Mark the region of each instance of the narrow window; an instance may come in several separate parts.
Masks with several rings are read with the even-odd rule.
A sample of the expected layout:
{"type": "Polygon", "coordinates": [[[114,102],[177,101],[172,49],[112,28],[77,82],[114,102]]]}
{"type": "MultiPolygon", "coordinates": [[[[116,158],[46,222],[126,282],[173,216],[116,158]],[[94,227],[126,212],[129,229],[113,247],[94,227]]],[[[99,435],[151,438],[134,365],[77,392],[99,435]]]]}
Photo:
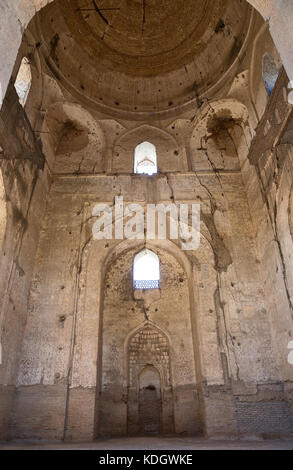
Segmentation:
{"type": "Polygon", "coordinates": [[[135,289],[158,289],[160,286],[160,264],[158,256],[150,250],[145,249],[136,255],[134,259],[133,270],[133,281],[135,289]]]}
{"type": "Polygon", "coordinates": [[[31,67],[29,61],[25,56],[22,60],[17,77],[15,83],[15,88],[18,95],[20,104],[24,107],[30,90],[32,80],[31,67]]]}
{"type": "Polygon", "coordinates": [[[275,86],[277,79],[278,79],[279,71],[273,58],[270,54],[266,53],[263,57],[262,72],[263,79],[266,90],[269,96],[271,95],[275,86]]]}
{"type": "Polygon", "coordinates": [[[157,162],[156,147],[152,144],[148,142],[144,142],[140,144],[135,148],[134,165],[134,172],[138,174],[143,174],[152,175],[157,173],[157,162]]]}

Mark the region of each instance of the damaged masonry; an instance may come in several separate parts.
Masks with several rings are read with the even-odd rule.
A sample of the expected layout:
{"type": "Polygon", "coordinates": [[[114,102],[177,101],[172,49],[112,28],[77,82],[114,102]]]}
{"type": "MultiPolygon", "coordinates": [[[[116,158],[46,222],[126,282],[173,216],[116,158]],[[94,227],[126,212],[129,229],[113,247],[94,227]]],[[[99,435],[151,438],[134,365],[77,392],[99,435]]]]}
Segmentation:
{"type": "Polygon", "coordinates": [[[0,200],[0,440],[35,439],[72,442],[91,441],[101,437],[167,435],[217,437],[288,437],[293,435],[293,123],[291,98],[293,73],[293,3],[280,0],[213,0],[119,1],[119,9],[109,0],[11,0],[10,5],[1,7],[1,27],[0,200]],[[147,208],[152,208],[154,225],[148,228],[147,208]],[[184,248],[192,236],[193,245],[184,248]]]}
{"type": "Polygon", "coordinates": [[[180,237],[180,245],[182,250],[197,250],[200,243],[200,204],[192,204],[190,208],[188,204],[180,204],[179,207],[174,203],[164,204],[147,204],[146,208],[139,204],[129,204],[124,207],[123,196],[115,197],[114,209],[110,206],[106,204],[99,204],[95,205],[92,211],[92,216],[97,218],[92,227],[93,238],[97,240],[111,240],[114,235],[115,240],[126,239],[131,240],[153,240],[157,239],[162,240],[166,240],[168,235],[170,240],[178,240],[180,237]],[[115,216],[115,222],[112,220],[115,216]]]}

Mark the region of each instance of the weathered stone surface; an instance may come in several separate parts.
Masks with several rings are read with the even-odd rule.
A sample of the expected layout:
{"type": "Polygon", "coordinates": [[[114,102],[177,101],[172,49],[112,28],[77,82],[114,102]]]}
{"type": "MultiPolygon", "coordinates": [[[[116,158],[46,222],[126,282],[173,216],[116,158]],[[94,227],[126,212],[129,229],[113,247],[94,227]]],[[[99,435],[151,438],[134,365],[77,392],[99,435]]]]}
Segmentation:
{"type": "Polygon", "coordinates": [[[1,50],[0,79],[5,96],[0,116],[0,338],[2,357],[0,368],[0,437],[87,441],[103,436],[167,433],[241,436],[255,434],[275,436],[292,434],[293,369],[288,357],[293,331],[293,246],[292,119],[287,84],[293,70],[289,27],[291,6],[283,1],[252,2],[268,20],[274,43],[265,22],[246,3],[237,0],[209,2],[173,1],[164,9],[151,2],[144,11],[136,3],[122,2],[119,11],[102,17],[97,11],[80,12],[80,1],[14,1],[2,3],[0,37],[12,42],[9,52],[1,50]],[[98,218],[92,215],[96,204],[114,205],[116,196],[124,197],[124,204],[140,204],[145,211],[148,204],[199,204],[201,209],[200,244],[197,250],[183,251],[167,230],[166,240],[93,240],[92,227],[98,218]],[[153,290],[133,289],[133,258],[146,247],[158,255],[160,262],[160,285],[153,290]],[[134,147],[147,140],[156,146],[158,173],[151,176],[134,174],[134,147]],[[24,109],[19,103],[13,85],[23,56],[28,58],[33,79],[24,109]],[[263,71],[263,58],[266,53],[281,72],[271,95],[266,92],[263,71]],[[197,20],[200,13],[205,13],[200,28],[197,20]]]}

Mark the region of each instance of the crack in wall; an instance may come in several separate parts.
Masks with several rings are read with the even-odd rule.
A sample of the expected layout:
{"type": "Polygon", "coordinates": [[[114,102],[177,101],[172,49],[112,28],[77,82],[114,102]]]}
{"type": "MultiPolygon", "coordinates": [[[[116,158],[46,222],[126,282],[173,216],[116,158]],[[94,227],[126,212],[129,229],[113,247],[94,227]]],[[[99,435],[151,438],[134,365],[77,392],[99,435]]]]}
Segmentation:
{"type": "Polygon", "coordinates": [[[277,199],[274,200],[273,213],[273,217],[271,211],[270,204],[264,184],[261,175],[260,169],[258,163],[254,165],[258,178],[260,184],[260,188],[263,201],[267,210],[267,212],[271,225],[274,237],[274,241],[275,241],[278,247],[278,251],[281,263],[282,269],[282,275],[287,298],[292,318],[293,318],[293,304],[290,295],[289,287],[288,283],[287,270],[285,261],[280,240],[279,240],[277,224],[277,212],[278,214],[277,199]]]}
{"type": "MultiPolygon", "coordinates": [[[[84,228],[85,220],[80,226],[79,243],[80,250],[79,250],[77,263],[74,300],[73,320],[70,347],[70,351],[68,363],[67,376],[66,382],[67,384],[65,411],[64,422],[63,441],[67,440],[66,439],[68,428],[69,409],[70,397],[70,393],[72,382],[72,378],[74,358],[76,342],[77,332],[77,327],[78,305],[80,297],[81,289],[80,283],[80,279],[82,271],[82,266],[84,253],[86,249],[93,237],[92,234],[82,245],[81,241],[84,228]]],[[[84,212],[83,218],[85,214],[84,212]]]]}

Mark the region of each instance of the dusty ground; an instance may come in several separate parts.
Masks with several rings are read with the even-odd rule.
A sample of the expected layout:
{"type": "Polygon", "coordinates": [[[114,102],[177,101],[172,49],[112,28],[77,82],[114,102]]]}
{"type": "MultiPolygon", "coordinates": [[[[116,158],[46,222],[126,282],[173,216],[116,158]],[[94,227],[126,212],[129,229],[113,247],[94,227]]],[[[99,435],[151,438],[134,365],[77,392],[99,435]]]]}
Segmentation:
{"type": "Polygon", "coordinates": [[[49,443],[42,443],[35,441],[22,441],[0,444],[0,450],[72,450],[76,449],[81,450],[186,450],[279,450],[293,450],[293,439],[287,440],[261,440],[257,439],[253,440],[210,440],[195,438],[188,438],[168,437],[164,438],[150,437],[141,437],[137,438],[131,438],[103,439],[90,443],[71,444],[49,443]]]}

